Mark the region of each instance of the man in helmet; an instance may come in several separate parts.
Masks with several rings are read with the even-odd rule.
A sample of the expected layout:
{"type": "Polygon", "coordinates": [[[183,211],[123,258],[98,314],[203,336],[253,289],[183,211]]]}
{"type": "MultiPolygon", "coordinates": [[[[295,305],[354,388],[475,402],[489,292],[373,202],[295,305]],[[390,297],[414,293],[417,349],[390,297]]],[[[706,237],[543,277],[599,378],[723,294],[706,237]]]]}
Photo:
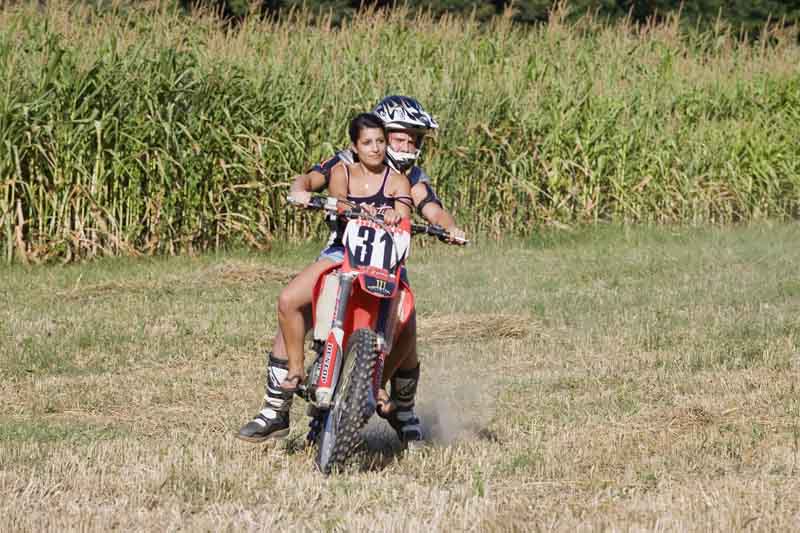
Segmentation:
{"type": "MultiPolygon", "coordinates": [[[[387,145],[386,152],[387,162],[391,167],[407,176],[412,188],[412,196],[418,213],[430,222],[441,226],[450,232],[452,237],[463,238],[465,233],[458,228],[454,219],[443,207],[441,202],[432,189],[429,176],[415,164],[421,152],[423,142],[426,134],[438,129],[438,124],[434,118],[424,110],[419,102],[413,98],[405,96],[387,96],[378,103],[372,112],[383,120],[387,133],[387,145]]],[[[293,192],[322,190],[328,183],[331,169],[340,162],[353,163],[355,156],[349,148],[338,152],[331,158],[314,166],[307,174],[297,176],[292,187],[293,192]]]]}
{"type": "MultiPolygon", "coordinates": [[[[380,101],[372,112],[384,122],[387,132],[386,158],[389,165],[409,178],[412,197],[418,213],[431,223],[441,225],[454,238],[464,239],[464,232],[458,228],[452,215],[445,210],[432,188],[427,174],[415,164],[420,154],[425,134],[438,128],[438,123],[425,111],[417,100],[406,96],[388,96],[380,101]]],[[[404,444],[412,446],[424,441],[419,420],[414,411],[415,398],[420,369],[416,345],[416,319],[414,313],[386,361],[384,369],[384,385],[391,378],[391,396],[385,395],[378,400],[378,415],[387,419],[404,444]]],[[[262,411],[239,430],[237,437],[248,442],[262,442],[287,435],[289,430],[288,412],[293,397],[280,388],[288,373],[285,347],[279,331],[268,358],[266,391],[262,411]]],[[[355,161],[355,154],[349,148],[336,153],[332,158],[313,166],[308,173],[296,176],[291,187],[292,194],[297,201],[307,202],[311,192],[319,191],[327,187],[333,167],[340,163],[350,164],[355,161]]]]}

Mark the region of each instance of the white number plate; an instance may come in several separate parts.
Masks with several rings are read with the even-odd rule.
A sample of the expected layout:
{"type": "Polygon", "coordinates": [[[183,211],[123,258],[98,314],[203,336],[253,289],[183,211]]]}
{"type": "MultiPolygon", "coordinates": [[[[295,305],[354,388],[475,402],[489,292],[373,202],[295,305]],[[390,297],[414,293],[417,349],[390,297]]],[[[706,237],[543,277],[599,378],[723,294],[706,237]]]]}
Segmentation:
{"type": "Polygon", "coordinates": [[[409,251],[410,239],[410,233],[398,227],[388,232],[379,226],[368,221],[355,219],[348,222],[345,232],[344,242],[353,265],[365,267],[369,266],[386,270],[393,271],[400,261],[404,260],[409,251]]]}

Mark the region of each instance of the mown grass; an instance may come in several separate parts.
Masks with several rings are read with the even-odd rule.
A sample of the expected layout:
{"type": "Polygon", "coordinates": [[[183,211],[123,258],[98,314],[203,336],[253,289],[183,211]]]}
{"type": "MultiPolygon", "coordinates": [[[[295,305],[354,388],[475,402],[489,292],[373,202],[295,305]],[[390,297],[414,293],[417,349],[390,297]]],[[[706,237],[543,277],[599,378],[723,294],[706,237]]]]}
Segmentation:
{"type": "Polygon", "coordinates": [[[794,28],[768,30],[757,43],[742,41],[734,31],[720,25],[705,33],[685,31],[675,19],[653,25],[609,24],[588,17],[569,25],[557,12],[546,27],[516,27],[503,18],[486,27],[473,20],[409,17],[407,11],[365,12],[340,28],[310,23],[304,11],[279,22],[250,18],[234,29],[202,10],[189,17],[165,9],[167,3],[109,4],[101,9],[60,1],[3,5],[0,14],[0,250],[6,260],[38,261],[106,255],[173,254],[241,245],[264,249],[279,240],[304,238],[315,234],[307,216],[283,208],[289,178],[346,144],[346,121],[390,93],[412,94],[443,124],[439,136],[427,143],[424,164],[445,202],[468,228],[494,234],[532,235],[535,226],[606,222],[705,223],[796,218],[800,209],[799,156],[796,140],[800,135],[800,53],[794,28]]]}
{"type": "Polygon", "coordinates": [[[625,227],[606,226],[503,243],[483,242],[471,248],[415,247],[410,275],[419,300],[423,379],[418,402],[433,444],[419,455],[402,456],[383,422],[373,421],[366,433],[366,448],[347,471],[326,479],[314,472],[312,454],[303,445],[305,426],[301,402],[294,406],[290,439],[275,446],[250,446],[233,439],[233,432],[258,409],[263,385],[263,351],[275,329],[274,300],[285,276],[315,254],[312,246],[257,255],[246,253],[134,261],[104,260],[66,267],[5,267],[0,278],[0,370],[0,529],[260,529],[276,527],[357,531],[454,530],[793,530],[800,512],[796,495],[800,436],[800,405],[796,377],[800,361],[800,295],[797,290],[800,231],[795,224],[764,224],[730,228],[625,227]]]}

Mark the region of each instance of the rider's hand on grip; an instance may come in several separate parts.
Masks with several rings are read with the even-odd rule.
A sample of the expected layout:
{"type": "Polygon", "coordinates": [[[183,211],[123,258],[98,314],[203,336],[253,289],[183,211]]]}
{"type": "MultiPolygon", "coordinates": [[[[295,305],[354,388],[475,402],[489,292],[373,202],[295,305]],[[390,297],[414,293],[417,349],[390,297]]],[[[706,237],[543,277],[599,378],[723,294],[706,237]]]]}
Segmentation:
{"type": "Polygon", "coordinates": [[[357,207],[366,214],[371,216],[375,216],[378,212],[376,208],[372,205],[368,204],[361,204],[357,207]]]}
{"type": "Polygon", "coordinates": [[[298,205],[309,206],[312,200],[311,193],[307,191],[292,191],[287,198],[289,202],[298,205]]]}
{"type": "Polygon", "coordinates": [[[455,244],[466,245],[468,242],[466,238],[466,235],[464,231],[457,227],[453,227],[449,232],[449,237],[448,241],[455,244]]]}
{"type": "Polygon", "coordinates": [[[383,219],[387,224],[392,225],[399,223],[402,217],[398,212],[393,209],[388,209],[383,212],[383,219]]]}
{"type": "Polygon", "coordinates": [[[465,237],[464,232],[460,230],[448,232],[439,226],[432,226],[433,231],[430,233],[436,236],[441,241],[449,244],[466,245],[470,242],[465,237]]]}

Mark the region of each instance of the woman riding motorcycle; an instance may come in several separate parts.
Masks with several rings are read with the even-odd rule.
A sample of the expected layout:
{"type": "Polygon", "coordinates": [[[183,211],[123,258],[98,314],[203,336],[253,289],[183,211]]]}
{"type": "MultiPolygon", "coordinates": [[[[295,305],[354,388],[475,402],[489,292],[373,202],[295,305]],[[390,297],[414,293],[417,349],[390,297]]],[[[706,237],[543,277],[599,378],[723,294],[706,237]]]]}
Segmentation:
{"type": "MultiPolygon", "coordinates": [[[[425,111],[417,100],[404,96],[388,96],[380,101],[372,112],[382,120],[387,132],[386,163],[405,175],[410,182],[413,201],[418,212],[431,223],[440,225],[457,238],[464,238],[464,232],[457,227],[454,219],[444,208],[430,185],[430,177],[416,164],[425,134],[438,128],[438,124],[430,114],[425,111]]],[[[414,314],[398,340],[385,364],[383,385],[391,378],[391,398],[381,397],[378,408],[378,414],[388,419],[403,443],[420,442],[424,439],[419,420],[414,411],[416,391],[420,373],[416,342],[416,322],[414,314]]],[[[279,332],[273,344],[273,352],[268,357],[266,391],[262,412],[239,430],[238,437],[249,442],[260,442],[288,434],[288,412],[292,396],[282,397],[277,387],[286,372],[286,349],[279,332]],[[281,419],[273,424],[264,424],[261,418],[281,419]]],[[[307,201],[311,192],[324,189],[330,182],[332,169],[343,163],[350,164],[358,162],[358,154],[349,148],[338,152],[335,156],[314,166],[308,173],[296,176],[291,188],[293,197],[301,201],[307,201]]],[[[310,308],[305,310],[306,325],[310,325],[310,308]]]]}
{"type": "MultiPolygon", "coordinates": [[[[288,407],[290,398],[304,378],[303,343],[307,327],[306,310],[311,303],[313,286],[320,274],[334,264],[343,261],[342,227],[337,227],[328,245],[315,262],[305,268],[284,288],[278,299],[278,321],[287,359],[283,361],[271,353],[267,382],[266,407],[238,433],[239,438],[253,442],[286,435],[289,429],[288,407]]],[[[403,218],[410,218],[411,192],[408,180],[385,164],[386,146],[386,133],[381,119],[370,113],[362,113],[351,121],[349,132],[353,150],[359,161],[348,164],[342,163],[330,169],[329,195],[357,204],[369,212],[381,212],[387,224],[395,224],[403,218]]],[[[293,195],[296,201],[307,203],[308,195],[293,195]]]]}

